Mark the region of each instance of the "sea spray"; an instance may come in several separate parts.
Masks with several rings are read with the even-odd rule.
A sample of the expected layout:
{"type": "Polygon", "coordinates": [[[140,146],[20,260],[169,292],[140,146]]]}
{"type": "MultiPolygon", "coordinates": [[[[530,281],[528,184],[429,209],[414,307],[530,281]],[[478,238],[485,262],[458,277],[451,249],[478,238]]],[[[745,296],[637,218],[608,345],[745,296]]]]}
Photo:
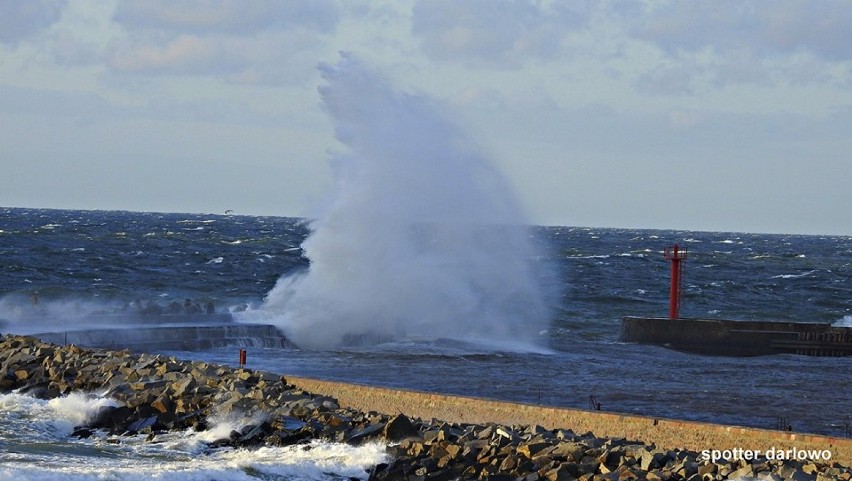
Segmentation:
{"type": "Polygon", "coordinates": [[[847,315],[842,318],[836,321],[832,324],[835,327],[848,327],[852,328],[852,315],[847,315]]]}
{"type": "Polygon", "coordinates": [[[349,343],[366,343],[405,338],[448,338],[484,342],[512,341],[529,348],[550,320],[542,283],[542,267],[528,233],[527,221],[508,181],[443,112],[440,106],[425,96],[402,93],[394,89],[386,79],[345,53],[337,64],[319,66],[325,84],[319,88],[324,107],[334,120],[336,137],[347,149],[330,159],[336,187],[326,210],[311,225],[311,233],[302,246],[311,264],[306,272],[281,278],[267,296],[260,315],[275,320],[295,343],[303,347],[326,348],[349,343]]]}

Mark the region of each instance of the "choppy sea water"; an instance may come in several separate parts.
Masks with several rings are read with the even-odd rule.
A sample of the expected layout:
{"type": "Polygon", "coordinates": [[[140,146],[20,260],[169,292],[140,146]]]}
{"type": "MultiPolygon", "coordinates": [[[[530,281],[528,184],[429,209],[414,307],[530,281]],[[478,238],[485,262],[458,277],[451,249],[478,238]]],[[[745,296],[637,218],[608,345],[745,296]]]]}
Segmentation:
{"type": "MultiPolygon", "coordinates": [[[[852,429],[852,358],[814,358],[791,355],[733,358],[678,353],[658,347],[620,343],[616,337],[622,316],[665,316],[668,311],[668,266],[661,251],[673,242],[688,248],[682,316],[815,322],[852,322],[852,237],[807,236],[566,227],[535,227],[530,229],[556,290],[551,326],[538,334],[538,349],[521,352],[459,338],[394,340],[376,346],[322,351],[251,349],[248,366],[281,373],[586,409],[593,395],[606,411],[774,428],[784,417],[796,430],[845,437],[852,429]]],[[[293,218],[24,209],[0,209],[0,318],[8,321],[2,332],[26,332],[33,310],[32,295],[39,292],[38,315],[46,318],[120,309],[137,300],[165,305],[188,298],[232,311],[258,307],[280,276],[310,267],[300,247],[308,231],[308,223],[293,218]]],[[[356,452],[350,446],[322,445],[301,455],[273,451],[204,453],[193,433],[180,433],[153,445],[137,440],[72,440],[67,437],[75,421],[60,407],[13,394],[0,398],[0,478],[33,479],[105,479],[115,469],[121,479],[143,479],[154,468],[162,479],[322,479],[364,475],[362,460],[376,460],[380,451],[356,452]]],[[[237,364],[236,349],[221,349],[205,352],[170,352],[180,357],[237,364]]],[[[71,399],[61,402],[90,404],[102,401],[71,399]]]]}

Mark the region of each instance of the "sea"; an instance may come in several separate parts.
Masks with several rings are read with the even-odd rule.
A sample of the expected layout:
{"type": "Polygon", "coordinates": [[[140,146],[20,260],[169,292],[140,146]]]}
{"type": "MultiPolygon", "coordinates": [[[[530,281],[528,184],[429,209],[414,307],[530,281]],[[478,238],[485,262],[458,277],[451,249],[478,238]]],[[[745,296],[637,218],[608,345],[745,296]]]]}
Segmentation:
{"type": "MultiPolygon", "coordinates": [[[[530,225],[527,230],[536,247],[536,262],[547,265],[549,324],[533,334],[535,348],[521,350],[469,341],[459,330],[459,336],[388,338],[376,343],[318,349],[248,348],[246,366],[277,373],[588,410],[595,400],[603,411],[773,429],[790,424],[795,431],[842,437],[852,436],[852,358],[816,358],[789,354],[741,358],[690,354],[661,347],[620,342],[617,334],[623,316],[668,316],[669,264],[663,257],[664,248],[676,244],[689,253],[683,267],[681,317],[818,322],[852,326],[852,237],[530,225]]],[[[34,308],[45,319],[124,309],[136,302],[164,305],[187,300],[233,312],[237,323],[264,305],[279,280],[312,268],[303,246],[313,223],[301,218],[232,215],[0,208],[0,333],[28,333],[34,308]]],[[[70,438],[71,430],[102,404],[112,402],[98,393],[78,393],[49,402],[12,392],[0,395],[0,480],[217,480],[366,479],[369,467],[386,460],[382,444],[359,446],[320,442],[305,447],[209,450],[205,443],[235,427],[240,419],[219,419],[209,433],[173,432],[154,439],[100,435],[87,439],[70,438]]],[[[177,358],[238,365],[238,351],[230,347],[205,351],[161,351],[177,358]]],[[[410,312],[405,315],[414,319],[424,313],[410,312]]],[[[67,321],[57,329],[72,330],[67,321]]]]}

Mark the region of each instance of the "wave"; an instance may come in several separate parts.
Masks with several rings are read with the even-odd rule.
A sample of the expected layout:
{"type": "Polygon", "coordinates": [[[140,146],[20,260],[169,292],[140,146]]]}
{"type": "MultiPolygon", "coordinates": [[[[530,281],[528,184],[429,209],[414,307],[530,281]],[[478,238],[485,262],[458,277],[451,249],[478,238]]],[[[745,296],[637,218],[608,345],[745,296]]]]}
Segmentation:
{"type": "Polygon", "coordinates": [[[319,88],[324,105],[334,121],[336,136],[348,151],[331,159],[336,188],[301,247],[311,266],[305,273],[283,275],[267,295],[263,306],[271,322],[276,323],[297,345],[319,349],[350,345],[349,338],[354,338],[358,344],[417,336],[453,337],[459,339],[490,337],[497,343],[509,339],[532,339],[549,324],[548,296],[557,288],[545,285],[543,274],[551,267],[540,262],[538,247],[530,238],[529,222],[506,176],[474,144],[433,99],[398,91],[386,78],[346,53],[337,64],[319,66],[325,83],[319,88]]]}
{"type": "Polygon", "coordinates": [[[223,420],[211,430],[197,433],[191,430],[158,434],[153,442],[148,442],[145,435],[129,436],[110,436],[100,432],[87,439],[78,439],[70,436],[74,426],[83,422],[88,414],[112,400],[79,394],[48,401],[41,400],[18,394],[0,395],[0,444],[10,447],[0,451],[0,478],[24,481],[88,481],[111,479],[131,481],[156,479],[166,481],[185,481],[283,479],[316,480],[367,479],[369,468],[388,460],[385,443],[374,443],[357,446],[317,441],[308,444],[283,447],[262,447],[258,449],[208,449],[205,443],[215,437],[228,434],[238,421],[223,420]]]}
{"type": "Polygon", "coordinates": [[[810,276],[819,270],[812,270],[810,271],[798,274],[784,274],[772,276],[771,279],[790,279],[801,278],[810,276]]]}
{"type": "Polygon", "coordinates": [[[345,479],[367,480],[372,467],[387,460],[386,446],[378,444],[352,446],[344,444],[316,442],[305,445],[282,447],[264,447],[254,450],[219,450],[201,456],[179,451],[170,451],[164,446],[146,444],[140,439],[130,440],[131,446],[100,446],[100,456],[74,456],[62,451],[55,457],[42,456],[37,465],[31,462],[4,463],[0,470],[0,479],[14,479],[18,481],[100,481],[106,479],[116,479],[124,481],[147,481],[154,479],[165,481],[255,481],[259,479],[307,480],[326,481],[345,479]]]}
{"type": "Polygon", "coordinates": [[[19,437],[28,433],[51,439],[62,439],[66,437],[72,432],[74,427],[83,424],[102,407],[116,405],[115,401],[108,398],[75,392],[67,396],[48,400],[37,399],[23,394],[15,393],[0,395],[0,426],[0,438],[19,437]],[[5,431],[13,426],[23,424],[26,428],[22,431],[5,431]]]}

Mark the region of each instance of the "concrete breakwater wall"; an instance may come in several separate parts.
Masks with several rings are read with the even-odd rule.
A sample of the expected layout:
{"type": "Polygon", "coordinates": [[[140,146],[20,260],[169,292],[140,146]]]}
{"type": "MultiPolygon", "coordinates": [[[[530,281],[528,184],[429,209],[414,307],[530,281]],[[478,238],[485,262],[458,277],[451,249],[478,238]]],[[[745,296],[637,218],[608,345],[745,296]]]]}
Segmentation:
{"type": "Polygon", "coordinates": [[[425,419],[436,418],[452,422],[471,423],[493,422],[509,425],[539,425],[547,429],[570,429],[577,433],[591,432],[595,435],[635,440],[667,449],[686,449],[700,452],[704,450],[745,450],[767,452],[771,449],[800,452],[806,450],[830,451],[832,460],[847,466],[852,465],[852,439],[696,422],[654,418],[613,413],[531,405],[476,398],[368,386],[339,382],[287,376],[288,382],[304,390],[336,398],[341,405],[356,409],[405,414],[425,419]]]}
{"type": "Polygon", "coordinates": [[[230,323],[226,324],[192,325],[143,325],[93,329],[38,333],[32,335],[43,341],[62,345],[71,344],[87,347],[117,349],[131,349],[143,351],[158,350],[188,350],[195,351],[228,346],[284,348],[293,346],[275,326],[262,324],[246,324],[230,323]]]}
{"type": "Polygon", "coordinates": [[[622,319],[619,337],[621,341],[660,345],[683,351],[709,355],[748,356],[768,355],[786,353],[822,357],[833,357],[852,356],[852,328],[835,326],[823,323],[759,321],[712,319],[681,319],[626,317],[622,319]]]}

